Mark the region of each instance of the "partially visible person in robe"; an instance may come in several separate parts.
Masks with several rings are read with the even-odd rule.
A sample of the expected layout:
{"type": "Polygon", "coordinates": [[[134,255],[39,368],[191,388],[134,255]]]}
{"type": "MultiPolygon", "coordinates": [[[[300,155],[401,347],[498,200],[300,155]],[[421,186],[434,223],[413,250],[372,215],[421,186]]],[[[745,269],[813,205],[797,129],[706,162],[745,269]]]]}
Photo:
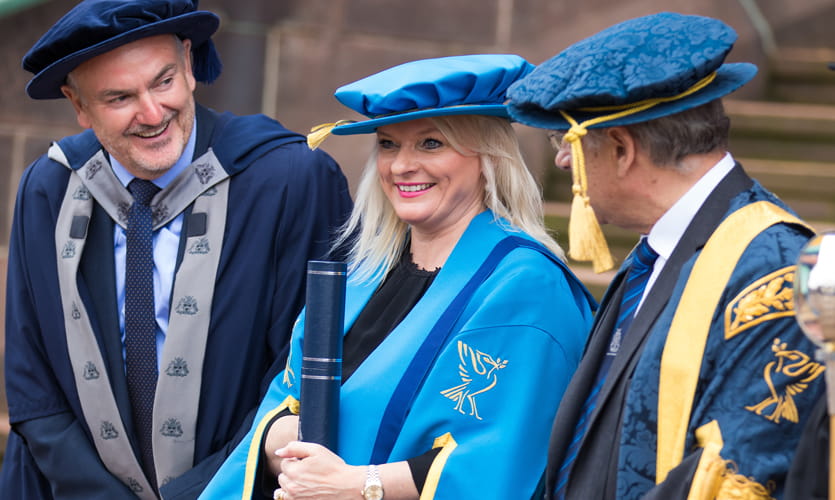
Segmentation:
{"type": "Polygon", "coordinates": [[[830,418],[827,411],[827,401],[825,395],[820,397],[809,417],[808,421],[805,425],[787,476],[784,496],[785,500],[827,500],[829,496],[829,483],[831,479],[829,475],[830,451],[830,418]]]}
{"type": "MultiPolygon", "coordinates": [[[[794,295],[797,304],[803,304],[796,315],[805,333],[819,346],[818,355],[829,356],[825,344],[835,333],[825,326],[832,318],[825,319],[825,314],[833,314],[832,302],[835,298],[835,233],[829,232],[812,239],[798,258],[798,277],[794,284],[794,295]]],[[[831,410],[828,399],[834,388],[828,385],[826,391],[818,400],[804,428],[786,479],[785,500],[825,500],[829,498],[830,483],[832,479],[830,475],[831,446],[830,442],[831,410]]],[[[830,64],[830,69],[835,69],[835,65],[830,64]]],[[[832,381],[827,378],[827,385],[832,381]]]]}

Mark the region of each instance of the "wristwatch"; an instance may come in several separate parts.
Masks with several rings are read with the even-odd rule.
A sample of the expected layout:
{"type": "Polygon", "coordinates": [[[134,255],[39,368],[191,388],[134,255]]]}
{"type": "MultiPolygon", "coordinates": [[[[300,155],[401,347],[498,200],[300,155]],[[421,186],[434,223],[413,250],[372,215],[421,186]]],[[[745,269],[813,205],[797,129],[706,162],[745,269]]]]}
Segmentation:
{"type": "Polygon", "coordinates": [[[378,469],[376,465],[369,465],[367,469],[367,475],[365,484],[361,492],[362,495],[365,500],[383,500],[384,496],[384,492],[378,469]]]}

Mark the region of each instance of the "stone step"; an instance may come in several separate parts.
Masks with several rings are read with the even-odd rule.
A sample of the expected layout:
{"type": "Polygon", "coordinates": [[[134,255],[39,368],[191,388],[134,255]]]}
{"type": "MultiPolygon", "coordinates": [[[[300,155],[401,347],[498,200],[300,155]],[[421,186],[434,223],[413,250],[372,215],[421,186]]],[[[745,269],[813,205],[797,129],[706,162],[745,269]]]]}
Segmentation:
{"type": "Polygon", "coordinates": [[[835,104],[835,71],[828,69],[828,64],[835,61],[835,50],[828,48],[781,48],[773,59],[768,63],[768,81],[766,89],[766,96],[767,100],[798,103],[823,104],[835,104]]]}
{"type": "Polygon", "coordinates": [[[749,175],[756,179],[786,202],[805,219],[812,221],[817,230],[829,230],[835,227],[835,162],[820,162],[773,160],[758,158],[739,158],[749,175]]]}
{"type": "Polygon", "coordinates": [[[763,158],[795,161],[797,160],[827,162],[835,158],[835,105],[830,105],[734,100],[730,99],[725,102],[726,110],[731,119],[730,149],[738,157],[763,158]]]}

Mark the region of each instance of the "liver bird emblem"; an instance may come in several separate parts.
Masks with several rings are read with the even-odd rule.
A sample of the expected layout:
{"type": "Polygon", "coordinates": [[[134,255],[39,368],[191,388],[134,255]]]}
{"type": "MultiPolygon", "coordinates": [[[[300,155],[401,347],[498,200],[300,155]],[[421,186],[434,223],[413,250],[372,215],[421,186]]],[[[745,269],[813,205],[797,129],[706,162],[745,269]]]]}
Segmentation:
{"type": "Polygon", "coordinates": [[[787,350],[787,345],[776,338],[772,346],[776,360],[767,363],[763,371],[764,380],[768,386],[770,393],[769,397],[754,406],[746,406],[746,409],[763,416],[769,420],[778,423],[784,418],[796,424],[799,420],[798,410],[793,398],[808,388],[809,383],[821,375],[826,368],[822,365],[811,360],[807,354],[794,350],[787,350]],[[778,387],[782,385],[786,378],[792,379],[785,386],[782,394],[778,392],[778,387]],[[770,414],[764,415],[765,410],[773,406],[774,407],[770,414]]]}
{"type": "Polygon", "coordinates": [[[443,396],[456,402],[455,409],[460,413],[465,414],[464,406],[465,402],[469,404],[469,414],[482,421],[478,411],[475,397],[494,388],[497,383],[497,372],[507,366],[508,361],[500,358],[494,358],[490,355],[473,348],[459,340],[457,344],[459,359],[458,370],[462,383],[440,392],[443,396]]]}

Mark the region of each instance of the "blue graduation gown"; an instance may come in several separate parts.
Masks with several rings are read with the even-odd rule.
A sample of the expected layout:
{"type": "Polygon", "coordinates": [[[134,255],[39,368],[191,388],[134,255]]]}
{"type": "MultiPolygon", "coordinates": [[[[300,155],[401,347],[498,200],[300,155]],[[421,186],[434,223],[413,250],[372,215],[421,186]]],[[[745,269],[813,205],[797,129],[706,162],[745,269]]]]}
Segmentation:
{"type": "MultiPolygon", "coordinates": [[[[401,461],[424,453],[433,448],[443,448],[433,461],[421,498],[453,499],[468,498],[519,498],[533,491],[545,464],[545,442],[551,421],[565,387],[578,362],[592,317],[589,295],[573,275],[536,250],[521,247],[510,252],[487,279],[476,289],[419,389],[387,461],[401,461]]],[[[513,235],[487,211],[474,218],[427,292],[406,317],[368,357],[341,388],[338,453],[348,464],[369,464],[384,411],[411,358],[442,313],[500,239],[513,235]]],[[[242,493],[252,486],[244,474],[248,459],[254,467],[260,454],[260,438],[251,431],[221,468],[201,498],[242,498],[242,493]]],[[[255,419],[256,424],[287,399],[298,400],[304,320],[302,313],[294,330],[287,370],[274,379],[255,419]]],[[[375,290],[379,282],[354,283],[349,278],[344,327],[348,330],[375,290]]]]}
{"type": "MultiPolygon", "coordinates": [[[[347,183],[337,164],[323,152],[311,152],[300,135],[292,133],[273,120],[261,115],[241,117],[218,113],[198,106],[196,158],[211,148],[231,177],[225,233],[217,274],[210,329],[206,348],[193,469],[162,487],[164,498],[195,498],[228,453],[248,429],[254,411],[270,380],[284,366],[291,327],[303,303],[306,260],[323,257],[328,251],[332,233],[352,209],[347,183]]],[[[96,498],[131,498],[131,492],[105,469],[96,452],[83,417],[68,356],[55,260],[54,227],[71,171],[43,155],[25,171],[19,189],[10,246],[6,335],[6,381],[12,430],[0,481],[3,499],[96,498]]],[[[78,282],[126,428],[132,431],[116,309],[113,246],[113,222],[96,203],[91,219],[78,282]]],[[[90,130],[59,142],[72,167],[79,166],[101,148],[90,130]]],[[[189,231],[186,217],[182,242],[189,231]]]]}

